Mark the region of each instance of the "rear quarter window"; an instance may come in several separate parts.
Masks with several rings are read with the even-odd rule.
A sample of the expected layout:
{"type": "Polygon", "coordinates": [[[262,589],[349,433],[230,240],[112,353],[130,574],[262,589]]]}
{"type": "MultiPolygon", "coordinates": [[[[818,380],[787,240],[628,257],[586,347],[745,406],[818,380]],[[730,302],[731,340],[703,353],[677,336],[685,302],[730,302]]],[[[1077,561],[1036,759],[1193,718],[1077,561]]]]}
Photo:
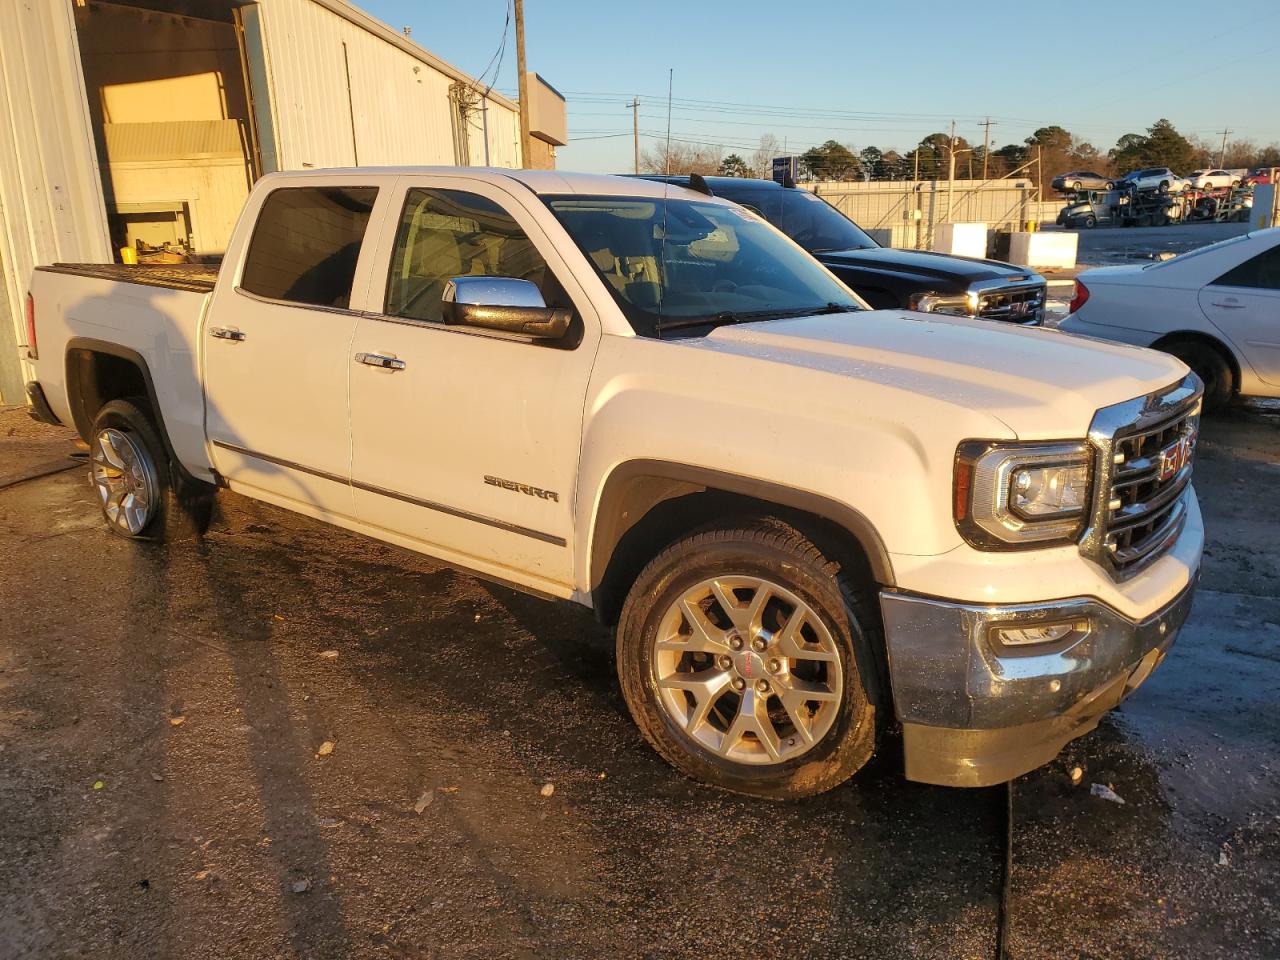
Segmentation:
{"type": "Polygon", "coordinates": [[[348,308],[356,266],[377,191],[375,187],[323,187],[279,188],[268,195],[260,211],[243,268],[240,285],[246,291],[267,298],[300,304],[348,308]]]}

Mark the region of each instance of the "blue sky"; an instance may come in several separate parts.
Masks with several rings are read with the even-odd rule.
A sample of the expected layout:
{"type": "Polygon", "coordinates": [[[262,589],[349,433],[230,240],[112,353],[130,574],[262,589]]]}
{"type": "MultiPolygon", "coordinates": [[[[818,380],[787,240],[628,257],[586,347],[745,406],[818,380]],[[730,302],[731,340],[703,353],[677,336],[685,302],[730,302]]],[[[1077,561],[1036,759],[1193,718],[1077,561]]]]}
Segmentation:
{"type": "MultiPolygon", "coordinates": [[[[1056,123],[1105,151],[1125,132],[1138,132],[1165,116],[1181,131],[1218,143],[1225,124],[1234,138],[1269,143],[1280,140],[1280,4],[1250,4],[1236,10],[1225,4],[1169,0],[1145,7],[1080,0],[1024,4],[973,1],[964,5],[930,0],[798,4],[757,0],[714,2],[525,0],[528,64],[568,97],[570,144],[558,151],[561,169],[607,172],[629,170],[632,154],[630,96],[641,97],[641,130],[665,132],[667,70],[675,70],[672,138],[721,145],[724,153],[749,153],[767,132],[797,152],[827,139],[904,150],[955,119],[959,136],[981,143],[980,119],[990,116],[993,147],[1022,140],[1038,127],[1056,123]],[[1110,52],[1111,42],[1127,34],[1120,21],[1124,10],[1148,10],[1153,20],[1133,32],[1139,47],[1158,46],[1143,58],[1110,52]]],[[[414,40],[474,77],[490,63],[502,38],[508,0],[355,0],[364,9],[397,28],[410,25],[414,40]]],[[[516,84],[514,36],[510,35],[495,88],[513,94],[516,84]]]]}

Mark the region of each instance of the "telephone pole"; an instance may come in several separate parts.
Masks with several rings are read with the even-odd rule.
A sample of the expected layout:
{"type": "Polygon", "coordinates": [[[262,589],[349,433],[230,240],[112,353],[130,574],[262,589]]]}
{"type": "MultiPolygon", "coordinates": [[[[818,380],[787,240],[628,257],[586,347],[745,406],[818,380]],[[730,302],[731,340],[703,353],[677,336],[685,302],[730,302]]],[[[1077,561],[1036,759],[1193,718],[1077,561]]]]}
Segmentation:
{"type": "Polygon", "coordinates": [[[526,72],[525,39],[523,9],[523,0],[513,0],[517,53],[518,86],[521,158],[521,167],[527,169],[531,167],[530,148],[530,126],[528,96],[528,86],[526,72]]]}
{"type": "Polygon", "coordinates": [[[640,174],[640,153],[638,123],[638,110],[640,103],[638,97],[633,97],[632,102],[626,105],[633,110],[633,134],[634,156],[634,173],[640,174]]]}
{"type": "Polygon", "coordinates": [[[945,222],[951,222],[955,173],[955,121],[953,120],[950,126],[950,134],[948,144],[949,165],[948,176],[947,209],[947,218],[945,222]]]}
{"type": "Polygon", "coordinates": [[[1222,143],[1219,158],[1219,168],[1223,167],[1225,163],[1225,152],[1227,144],[1227,138],[1232,131],[1229,129],[1225,128],[1221,131],[1222,139],[1222,143]]]}
{"type": "Polygon", "coordinates": [[[988,117],[979,125],[984,127],[984,142],[983,153],[982,176],[984,182],[988,177],[988,167],[990,136],[990,127],[996,124],[988,117]]]}

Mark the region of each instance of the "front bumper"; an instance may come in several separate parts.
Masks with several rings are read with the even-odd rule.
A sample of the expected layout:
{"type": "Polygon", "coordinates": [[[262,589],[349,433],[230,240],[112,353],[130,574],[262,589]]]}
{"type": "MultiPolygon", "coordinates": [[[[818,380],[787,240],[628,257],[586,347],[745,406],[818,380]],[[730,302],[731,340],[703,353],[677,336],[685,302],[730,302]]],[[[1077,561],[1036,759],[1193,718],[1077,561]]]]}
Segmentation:
{"type": "Polygon", "coordinates": [[[1052,760],[1067,742],[1092,730],[1102,717],[1148,677],[1163,658],[1190,611],[1198,570],[1186,588],[1161,610],[1137,622],[1100,601],[1088,598],[999,606],[958,603],[891,591],[882,592],[881,601],[895,707],[903,728],[907,779],[949,786],[987,786],[1011,779],[1052,760]],[[1028,626],[1057,622],[1088,623],[1088,628],[1055,643],[1025,648],[1002,645],[994,635],[999,626],[1028,626]]]}

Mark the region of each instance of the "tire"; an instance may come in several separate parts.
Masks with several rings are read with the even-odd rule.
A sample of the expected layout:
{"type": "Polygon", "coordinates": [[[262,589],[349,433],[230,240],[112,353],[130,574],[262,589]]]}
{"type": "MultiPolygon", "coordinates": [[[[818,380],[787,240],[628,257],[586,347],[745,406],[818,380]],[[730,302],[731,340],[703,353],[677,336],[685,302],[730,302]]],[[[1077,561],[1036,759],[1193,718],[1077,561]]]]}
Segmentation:
{"type": "Polygon", "coordinates": [[[90,480],[109,531],[123,538],[164,542],[198,538],[207,528],[212,508],[211,488],[185,491],[180,496],[175,479],[176,471],[149,413],[146,401],[138,398],[111,401],[104,405],[95,418],[90,439],[90,480]]]}
{"type": "Polygon", "coordinates": [[[1169,193],[1170,189],[1170,181],[1161,181],[1159,187],[1159,191],[1161,194],[1165,194],[1169,193]]]}
{"type": "Polygon", "coordinates": [[[1114,181],[1106,181],[1105,189],[1109,191],[1115,189],[1115,185],[1114,181]]]}
{"type": "Polygon", "coordinates": [[[1090,215],[1083,220],[1083,226],[1087,229],[1094,229],[1097,225],[1096,216],[1090,215]]]}
{"type": "Polygon", "coordinates": [[[858,582],[800,532],[780,520],[765,518],[713,526],[675,542],[647,565],[633,585],[624,604],[617,635],[617,663],[622,692],[635,722],[654,749],[682,774],[729,791],[769,799],[801,798],[830,790],[857,772],[875,752],[879,675],[874,649],[881,635],[873,584],[858,582]],[[693,671],[706,671],[711,691],[701,698],[677,685],[693,671]],[[767,594],[756,631],[749,628],[751,606],[763,589],[767,594]],[[812,702],[799,695],[807,690],[823,694],[812,702]],[[736,606],[730,616],[721,596],[736,606]]]}
{"type": "Polygon", "coordinates": [[[1082,183],[1080,181],[1076,181],[1073,186],[1073,190],[1077,192],[1082,191],[1083,187],[1082,183]]]}
{"type": "Polygon", "coordinates": [[[1207,344],[1193,341],[1180,341],[1160,348],[1181,360],[1204,382],[1203,412],[1208,413],[1219,411],[1229,404],[1234,394],[1234,376],[1230,365],[1220,352],[1207,344]]]}

